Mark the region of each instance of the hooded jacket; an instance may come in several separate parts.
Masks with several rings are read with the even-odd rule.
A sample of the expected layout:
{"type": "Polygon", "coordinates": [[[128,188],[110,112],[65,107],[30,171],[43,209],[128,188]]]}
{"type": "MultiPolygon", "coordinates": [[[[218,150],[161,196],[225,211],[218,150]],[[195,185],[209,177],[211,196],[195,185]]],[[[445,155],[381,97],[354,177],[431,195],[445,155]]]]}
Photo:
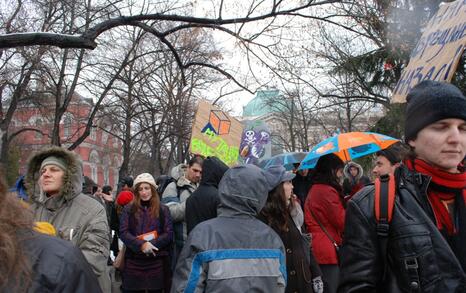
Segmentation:
{"type": "Polygon", "coordinates": [[[217,216],[217,208],[220,202],[218,194],[218,185],[224,173],[228,170],[228,166],[216,157],[207,157],[203,163],[203,173],[200,185],[186,201],[186,222],[188,234],[199,223],[217,216]]]}
{"type": "Polygon", "coordinates": [[[91,266],[98,279],[103,292],[110,292],[110,280],[107,270],[107,262],[110,244],[108,223],[104,207],[94,199],[82,193],[83,176],[82,171],[82,164],[75,154],[60,147],[50,147],[36,153],[29,161],[25,182],[26,187],[29,194],[35,221],[43,221],[51,223],[57,231],[58,237],[70,241],[80,249],[91,266]],[[55,156],[63,159],[67,166],[63,180],[63,185],[59,194],[53,197],[48,197],[40,189],[38,182],[42,160],[50,156],[55,156]]]}
{"type": "Polygon", "coordinates": [[[348,162],[345,166],[343,170],[343,171],[345,178],[343,184],[343,192],[345,196],[352,196],[358,191],[364,187],[365,185],[370,183],[370,181],[368,177],[363,175],[364,173],[362,166],[354,162],[348,162]],[[351,174],[349,170],[350,167],[354,167],[358,169],[358,173],[354,178],[351,174]]]}
{"type": "Polygon", "coordinates": [[[185,171],[187,167],[185,164],[181,164],[171,169],[171,176],[178,181],[168,184],[162,195],[161,201],[169,208],[174,227],[175,237],[175,242],[178,247],[182,247],[187,237],[187,231],[185,217],[186,201],[197,188],[197,184],[191,183],[185,176],[185,171]]]}
{"type": "MultiPolygon", "coordinates": [[[[373,185],[367,186],[348,202],[346,223],[342,248],[340,249],[341,255],[339,292],[444,292],[466,292],[466,275],[461,265],[461,260],[457,258],[444,237],[436,226],[427,195],[428,188],[431,183],[431,177],[410,171],[404,165],[396,170],[395,175],[397,184],[393,216],[389,228],[386,254],[387,258],[384,262],[381,256],[374,205],[374,196],[375,190],[373,185]],[[381,282],[384,264],[387,263],[385,281],[381,282]]],[[[463,221],[460,228],[466,228],[463,221]]]]}
{"type": "Polygon", "coordinates": [[[219,185],[220,204],[217,218],[211,219],[198,224],[191,232],[179,258],[176,268],[171,292],[265,292],[269,293],[285,291],[286,279],[286,267],[284,246],[279,236],[268,226],[255,217],[265,204],[268,193],[269,183],[266,172],[253,165],[245,165],[232,168],[225,173],[219,185]]]}

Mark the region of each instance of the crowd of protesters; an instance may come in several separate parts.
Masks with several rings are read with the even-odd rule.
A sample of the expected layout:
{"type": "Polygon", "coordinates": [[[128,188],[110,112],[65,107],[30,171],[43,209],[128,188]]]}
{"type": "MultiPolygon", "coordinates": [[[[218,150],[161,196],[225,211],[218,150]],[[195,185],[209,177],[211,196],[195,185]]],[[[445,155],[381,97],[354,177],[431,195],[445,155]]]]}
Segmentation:
{"type": "Polygon", "coordinates": [[[59,147],[49,147],[33,155],[29,161],[27,173],[9,193],[4,182],[0,183],[0,292],[115,292],[115,273],[122,279],[116,290],[123,292],[373,292],[466,292],[466,173],[463,165],[466,154],[466,98],[454,85],[424,80],[408,93],[405,121],[405,145],[401,142],[375,153],[371,179],[394,180],[390,220],[381,223],[377,189],[357,162],[345,162],[334,154],[323,155],[313,169],[288,171],[282,166],[271,166],[264,169],[251,165],[227,166],[216,157],[194,157],[157,179],[148,173],[122,178],[114,194],[111,186],[98,187],[82,175],[82,164],[76,155],[59,147]]]}

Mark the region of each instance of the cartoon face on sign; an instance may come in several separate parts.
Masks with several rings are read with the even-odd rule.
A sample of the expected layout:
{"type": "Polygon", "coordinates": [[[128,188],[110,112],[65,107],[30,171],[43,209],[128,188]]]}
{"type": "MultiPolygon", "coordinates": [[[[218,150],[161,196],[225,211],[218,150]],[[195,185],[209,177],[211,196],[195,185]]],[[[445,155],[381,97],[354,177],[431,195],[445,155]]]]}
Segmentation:
{"type": "Polygon", "coordinates": [[[264,122],[260,121],[253,121],[248,123],[243,132],[242,139],[240,146],[240,155],[245,163],[258,163],[259,160],[264,159],[267,155],[270,157],[271,148],[270,133],[267,127],[264,122]]]}
{"type": "Polygon", "coordinates": [[[254,143],[255,143],[256,139],[255,136],[255,132],[252,130],[248,130],[244,132],[243,140],[247,143],[249,144],[254,143]]]}
{"type": "Polygon", "coordinates": [[[270,135],[269,133],[265,131],[261,131],[260,133],[261,137],[260,136],[260,141],[264,143],[264,144],[269,142],[270,135]]]}

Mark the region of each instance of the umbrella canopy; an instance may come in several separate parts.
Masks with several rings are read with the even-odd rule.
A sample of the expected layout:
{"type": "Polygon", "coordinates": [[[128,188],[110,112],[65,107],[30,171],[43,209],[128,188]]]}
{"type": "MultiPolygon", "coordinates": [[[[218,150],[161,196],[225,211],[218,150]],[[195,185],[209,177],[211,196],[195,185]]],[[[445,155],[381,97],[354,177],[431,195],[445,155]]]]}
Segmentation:
{"type": "Polygon", "coordinates": [[[302,152],[289,152],[291,153],[287,153],[276,155],[267,159],[261,161],[258,165],[262,168],[266,168],[270,166],[277,165],[283,165],[288,171],[292,169],[293,169],[293,164],[298,163],[300,163],[305,157],[308,153],[302,152]]]}
{"type": "Polygon", "coordinates": [[[380,151],[399,141],[398,139],[378,133],[368,132],[349,132],[345,133],[339,134],[324,140],[311,149],[307,156],[302,161],[299,169],[310,169],[315,167],[319,158],[328,154],[333,153],[340,157],[343,161],[347,161],[380,151]]]}

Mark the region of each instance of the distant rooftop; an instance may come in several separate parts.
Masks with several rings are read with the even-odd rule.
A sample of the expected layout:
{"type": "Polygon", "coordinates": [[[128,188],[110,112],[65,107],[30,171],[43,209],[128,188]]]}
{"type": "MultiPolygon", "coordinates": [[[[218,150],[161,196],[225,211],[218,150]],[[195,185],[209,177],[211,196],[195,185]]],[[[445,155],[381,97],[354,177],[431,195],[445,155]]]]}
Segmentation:
{"type": "Polygon", "coordinates": [[[283,102],[283,97],[280,93],[278,89],[267,89],[263,90],[258,90],[255,97],[246,105],[243,108],[242,117],[259,117],[268,114],[276,112],[280,112],[281,109],[285,110],[286,106],[279,102],[283,102]]]}

